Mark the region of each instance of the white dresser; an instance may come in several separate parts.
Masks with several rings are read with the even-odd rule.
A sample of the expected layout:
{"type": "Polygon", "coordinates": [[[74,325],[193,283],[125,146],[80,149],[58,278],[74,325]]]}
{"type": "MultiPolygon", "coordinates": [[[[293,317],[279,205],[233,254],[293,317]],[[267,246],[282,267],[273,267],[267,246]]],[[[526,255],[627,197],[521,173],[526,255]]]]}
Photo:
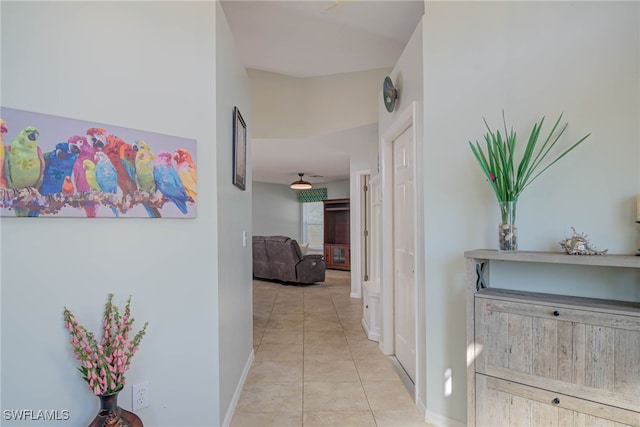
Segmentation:
{"type": "Polygon", "coordinates": [[[548,294],[492,288],[489,284],[487,271],[492,261],[510,261],[634,268],[640,268],[640,257],[612,255],[600,256],[573,256],[560,253],[538,252],[521,252],[509,253],[486,250],[465,252],[470,288],[467,302],[468,404],[468,425],[493,427],[508,426],[542,427],[547,426],[640,426],[640,303],[548,294]]]}

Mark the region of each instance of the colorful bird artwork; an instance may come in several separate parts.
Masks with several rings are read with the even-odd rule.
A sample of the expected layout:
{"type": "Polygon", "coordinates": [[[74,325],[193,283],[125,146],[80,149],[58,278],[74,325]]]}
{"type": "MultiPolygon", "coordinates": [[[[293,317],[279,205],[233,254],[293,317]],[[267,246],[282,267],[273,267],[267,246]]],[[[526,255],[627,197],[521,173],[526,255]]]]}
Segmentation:
{"type": "Polygon", "coordinates": [[[4,169],[4,162],[5,150],[3,142],[3,135],[8,132],[8,127],[6,126],[6,122],[2,119],[0,119],[0,188],[7,188],[4,169]]]}
{"type": "MultiPolygon", "coordinates": [[[[132,145],[128,144],[124,144],[120,146],[119,150],[124,169],[134,183],[136,182],[136,175],[135,164],[137,152],[134,149],[132,145]]],[[[137,189],[137,183],[136,186],[137,189]]]]}
{"type": "Polygon", "coordinates": [[[107,131],[102,128],[91,128],[86,131],[86,140],[96,151],[101,150],[107,145],[107,131]]]}
{"type": "MultiPolygon", "coordinates": [[[[116,171],[117,177],[117,183],[120,188],[125,199],[134,194],[137,189],[135,165],[135,161],[136,153],[132,146],[117,136],[109,134],[107,137],[107,144],[102,150],[110,159],[116,171]]],[[[149,217],[154,218],[160,217],[161,215],[158,209],[142,201],[142,203],[149,217]]]]}
{"type": "Polygon", "coordinates": [[[155,165],[155,155],[148,145],[145,141],[136,141],[133,148],[136,152],[135,166],[136,174],[136,181],[139,190],[147,192],[150,194],[156,194],[156,185],[153,174],[155,165]]]}
{"type": "Polygon", "coordinates": [[[71,176],[65,176],[62,187],[62,193],[66,195],[72,195],[75,193],[75,189],[72,181],[71,176]]]}
{"type": "Polygon", "coordinates": [[[197,171],[194,140],[142,131],[136,138],[136,130],[94,124],[90,122],[44,115],[0,107],[0,202],[0,215],[33,216],[110,217],[112,212],[114,217],[195,217],[197,198],[197,171]],[[11,133],[7,123],[15,128],[11,133]]]}
{"type": "MultiPolygon", "coordinates": [[[[95,155],[96,164],[95,165],[95,177],[100,188],[103,193],[117,194],[117,173],[115,168],[111,161],[105,153],[99,150],[95,155]]],[[[119,217],[119,213],[116,207],[112,207],[112,211],[116,217],[119,217]]]]}
{"type": "Polygon", "coordinates": [[[196,166],[189,151],[183,148],[179,148],[175,150],[173,158],[176,163],[176,169],[186,192],[188,198],[193,202],[197,202],[197,171],[196,166]]]}
{"type": "Polygon", "coordinates": [[[45,165],[42,185],[41,190],[42,195],[56,194],[61,192],[65,177],[72,175],[74,165],[79,153],[71,150],[68,142],[61,142],[56,145],[55,149],[50,152],[44,154],[45,165]]]}
{"type": "Polygon", "coordinates": [[[174,203],[183,214],[187,214],[188,210],[186,205],[187,195],[179,175],[172,165],[172,154],[166,151],[162,151],[157,154],[153,175],[157,189],[168,199],[174,203]]]}
{"type": "MultiPolygon", "coordinates": [[[[39,132],[37,127],[29,126],[24,128],[12,142],[5,154],[4,168],[7,187],[14,189],[22,189],[30,187],[39,188],[42,182],[44,167],[44,160],[42,152],[38,145],[39,139],[39,132]]],[[[26,208],[16,207],[14,210],[16,216],[38,216],[38,213],[26,208]]]]}
{"type": "MultiPolygon", "coordinates": [[[[85,192],[89,192],[91,189],[86,177],[86,173],[84,167],[84,161],[87,160],[93,161],[96,151],[87,141],[86,137],[80,136],[73,136],[68,139],[69,146],[75,153],[77,149],[78,156],[75,163],[74,163],[72,176],[74,181],[76,191],[80,193],[85,192]]],[[[94,203],[89,203],[84,206],[86,216],[92,218],[97,216],[97,207],[94,203]]]]}
{"type": "Polygon", "coordinates": [[[108,144],[98,149],[106,154],[114,167],[117,175],[117,185],[125,196],[133,194],[138,189],[135,181],[135,170],[133,171],[133,175],[131,175],[126,171],[123,160],[121,157],[121,149],[126,149],[127,143],[117,136],[109,134],[106,139],[108,144]]]}
{"type": "Polygon", "coordinates": [[[83,162],[83,166],[85,173],[86,179],[91,189],[95,191],[101,191],[100,185],[98,184],[96,176],[96,164],[92,161],[86,158],[83,162]]]}
{"type": "Polygon", "coordinates": [[[42,152],[38,144],[39,132],[37,128],[30,126],[23,129],[8,148],[5,159],[5,173],[8,187],[18,189],[29,187],[39,187],[42,181],[44,166],[44,161],[42,152]]]}

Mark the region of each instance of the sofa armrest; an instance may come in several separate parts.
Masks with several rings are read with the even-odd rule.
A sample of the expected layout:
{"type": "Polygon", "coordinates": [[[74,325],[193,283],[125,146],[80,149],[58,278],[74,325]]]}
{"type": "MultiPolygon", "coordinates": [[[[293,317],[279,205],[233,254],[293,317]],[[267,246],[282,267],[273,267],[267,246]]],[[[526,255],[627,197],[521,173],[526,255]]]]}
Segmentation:
{"type": "Polygon", "coordinates": [[[324,282],[325,278],[326,263],[323,259],[322,255],[306,255],[296,266],[296,270],[297,282],[302,283],[324,282]]]}

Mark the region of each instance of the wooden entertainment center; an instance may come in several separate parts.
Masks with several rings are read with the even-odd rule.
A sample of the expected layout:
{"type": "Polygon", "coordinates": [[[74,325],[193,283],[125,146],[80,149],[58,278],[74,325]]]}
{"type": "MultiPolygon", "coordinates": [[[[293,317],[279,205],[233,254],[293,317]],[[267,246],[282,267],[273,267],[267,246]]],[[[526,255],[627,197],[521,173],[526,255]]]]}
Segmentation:
{"type": "Polygon", "coordinates": [[[350,270],[350,199],[345,198],[343,199],[334,199],[324,200],[324,257],[327,269],[350,270]]]}

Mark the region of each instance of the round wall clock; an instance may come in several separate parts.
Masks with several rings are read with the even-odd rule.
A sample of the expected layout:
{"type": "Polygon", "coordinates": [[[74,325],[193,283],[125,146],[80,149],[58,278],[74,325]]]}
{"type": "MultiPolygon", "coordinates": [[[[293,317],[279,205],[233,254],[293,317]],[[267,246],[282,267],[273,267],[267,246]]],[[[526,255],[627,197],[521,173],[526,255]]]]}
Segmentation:
{"type": "Polygon", "coordinates": [[[393,84],[392,79],[388,76],[384,78],[383,89],[383,98],[385,106],[388,112],[393,112],[397,98],[397,91],[393,84]]]}

